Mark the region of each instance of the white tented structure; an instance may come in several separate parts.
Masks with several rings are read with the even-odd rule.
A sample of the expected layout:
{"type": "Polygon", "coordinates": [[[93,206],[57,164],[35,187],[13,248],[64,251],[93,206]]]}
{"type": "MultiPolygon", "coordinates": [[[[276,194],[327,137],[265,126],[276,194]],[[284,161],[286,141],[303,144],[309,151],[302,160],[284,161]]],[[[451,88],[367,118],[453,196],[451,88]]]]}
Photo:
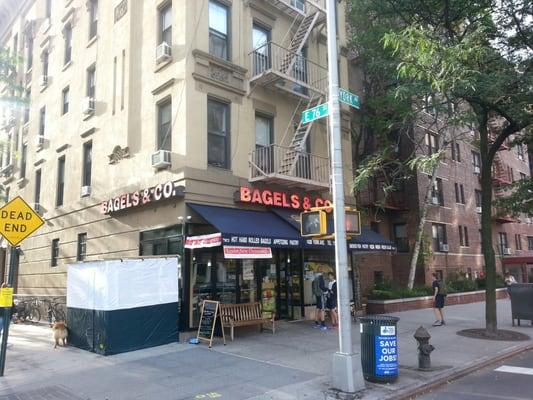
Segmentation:
{"type": "Polygon", "coordinates": [[[67,319],[69,330],[69,341],[73,346],[106,355],[115,354],[178,341],[179,262],[176,257],[168,258],[148,258],[94,261],[68,265],[67,282],[67,319]]]}

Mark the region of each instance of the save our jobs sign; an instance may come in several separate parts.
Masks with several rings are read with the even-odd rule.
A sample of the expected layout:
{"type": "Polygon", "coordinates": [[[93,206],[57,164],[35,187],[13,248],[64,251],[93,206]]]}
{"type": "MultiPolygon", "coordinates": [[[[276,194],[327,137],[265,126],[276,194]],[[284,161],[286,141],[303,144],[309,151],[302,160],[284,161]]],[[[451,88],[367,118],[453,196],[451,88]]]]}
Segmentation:
{"type": "Polygon", "coordinates": [[[16,246],[44,224],[44,221],[19,195],[12,200],[0,208],[0,233],[12,246],[16,246]]]}
{"type": "Polygon", "coordinates": [[[398,373],[398,360],[397,347],[396,326],[380,326],[380,335],[375,336],[375,374],[378,376],[396,376],[398,373]]]}

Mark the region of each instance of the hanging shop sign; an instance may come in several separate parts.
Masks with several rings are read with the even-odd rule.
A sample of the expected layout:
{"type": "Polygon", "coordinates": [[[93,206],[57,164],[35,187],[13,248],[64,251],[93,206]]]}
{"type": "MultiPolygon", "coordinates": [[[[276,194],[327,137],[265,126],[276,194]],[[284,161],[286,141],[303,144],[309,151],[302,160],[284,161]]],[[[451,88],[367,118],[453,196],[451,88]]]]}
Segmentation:
{"type": "Polygon", "coordinates": [[[221,246],[222,242],[222,237],[221,233],[215,233],[213,234],[201,235],[188,237],[186,238],[184,247],[190,249],[205,248],[221,246]]]}
{"type": "Polygon", "coordinates": [[[236,246],[223,246],[224,253],[224,257],[227,259],[268,259],[272,258],[272,253],[271,248],[267,247],[258,247],[236,246]]]}
{"type": "Polygon", "coordinates": [[[103,201],[101,204],[101,214],[107,214],[132,208],[149,204],[174,197],[184,197],[184,186],[180,186],[177,182],[168,181],[149,188],[139,190],[129,193],[125,193],[108,200],[103,201]]]}
{"type": "Polygon", "coordinates": [[[242,187],[236,194],[236,201],[238,202],[268,206],[299,210],[309,210],[314,207],[324,207],[331,206],[332,202],[330,200],[319,197],[308,196],[295,193],[265,189],[242,187]]]}

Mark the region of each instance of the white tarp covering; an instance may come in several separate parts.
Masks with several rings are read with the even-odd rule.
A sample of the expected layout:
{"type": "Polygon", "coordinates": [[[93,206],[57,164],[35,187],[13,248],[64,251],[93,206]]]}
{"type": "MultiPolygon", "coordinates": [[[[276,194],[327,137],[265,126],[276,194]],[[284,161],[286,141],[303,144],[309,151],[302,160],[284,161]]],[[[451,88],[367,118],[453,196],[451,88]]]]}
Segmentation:
{"type": "Polygon", "coordinates": [[[67,307],[107,311],[140,307],[178,302],[178,288],[179,266],[177,258],[147,258],[149,259],[95,261],[68,265],[67,280],[67,307]]]}

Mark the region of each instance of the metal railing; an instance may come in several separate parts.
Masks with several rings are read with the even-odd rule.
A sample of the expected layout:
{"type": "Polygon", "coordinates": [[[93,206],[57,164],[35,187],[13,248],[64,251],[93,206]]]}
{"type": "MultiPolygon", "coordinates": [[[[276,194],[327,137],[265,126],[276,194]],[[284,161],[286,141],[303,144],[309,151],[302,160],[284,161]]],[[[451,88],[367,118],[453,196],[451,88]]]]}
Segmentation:
{"type": "Polygon", "coordinates": [[[303,89],[309,88],[317,91],[321,93],[326,93],[328,86],[328,70],[320,65],[309,60],[301,55],[291,51],[273,42],[269,42],[255,49],[250,53],[252,69],[252,80],[260,77],[269,71],[293,81],[297,85],[301,85],[303,89]]]}
{"type": "Polygon", "coordinates": [[[279,178],[283,177],[289,180],[306,180],[325,187],[329,186],[330,172],[329,158],[303,152],[298,152],[288,147],[272,144],[273,145],[258,148],[254,151],[250,153],[250,180],[258,180],[264,177],[268,177],[275,176],[279,178]],[[290,154],[296,154],[297,160],[295,164],[287,160],[290,154]],[[287,168],[290,164],[291,168],[287,168]]]}

